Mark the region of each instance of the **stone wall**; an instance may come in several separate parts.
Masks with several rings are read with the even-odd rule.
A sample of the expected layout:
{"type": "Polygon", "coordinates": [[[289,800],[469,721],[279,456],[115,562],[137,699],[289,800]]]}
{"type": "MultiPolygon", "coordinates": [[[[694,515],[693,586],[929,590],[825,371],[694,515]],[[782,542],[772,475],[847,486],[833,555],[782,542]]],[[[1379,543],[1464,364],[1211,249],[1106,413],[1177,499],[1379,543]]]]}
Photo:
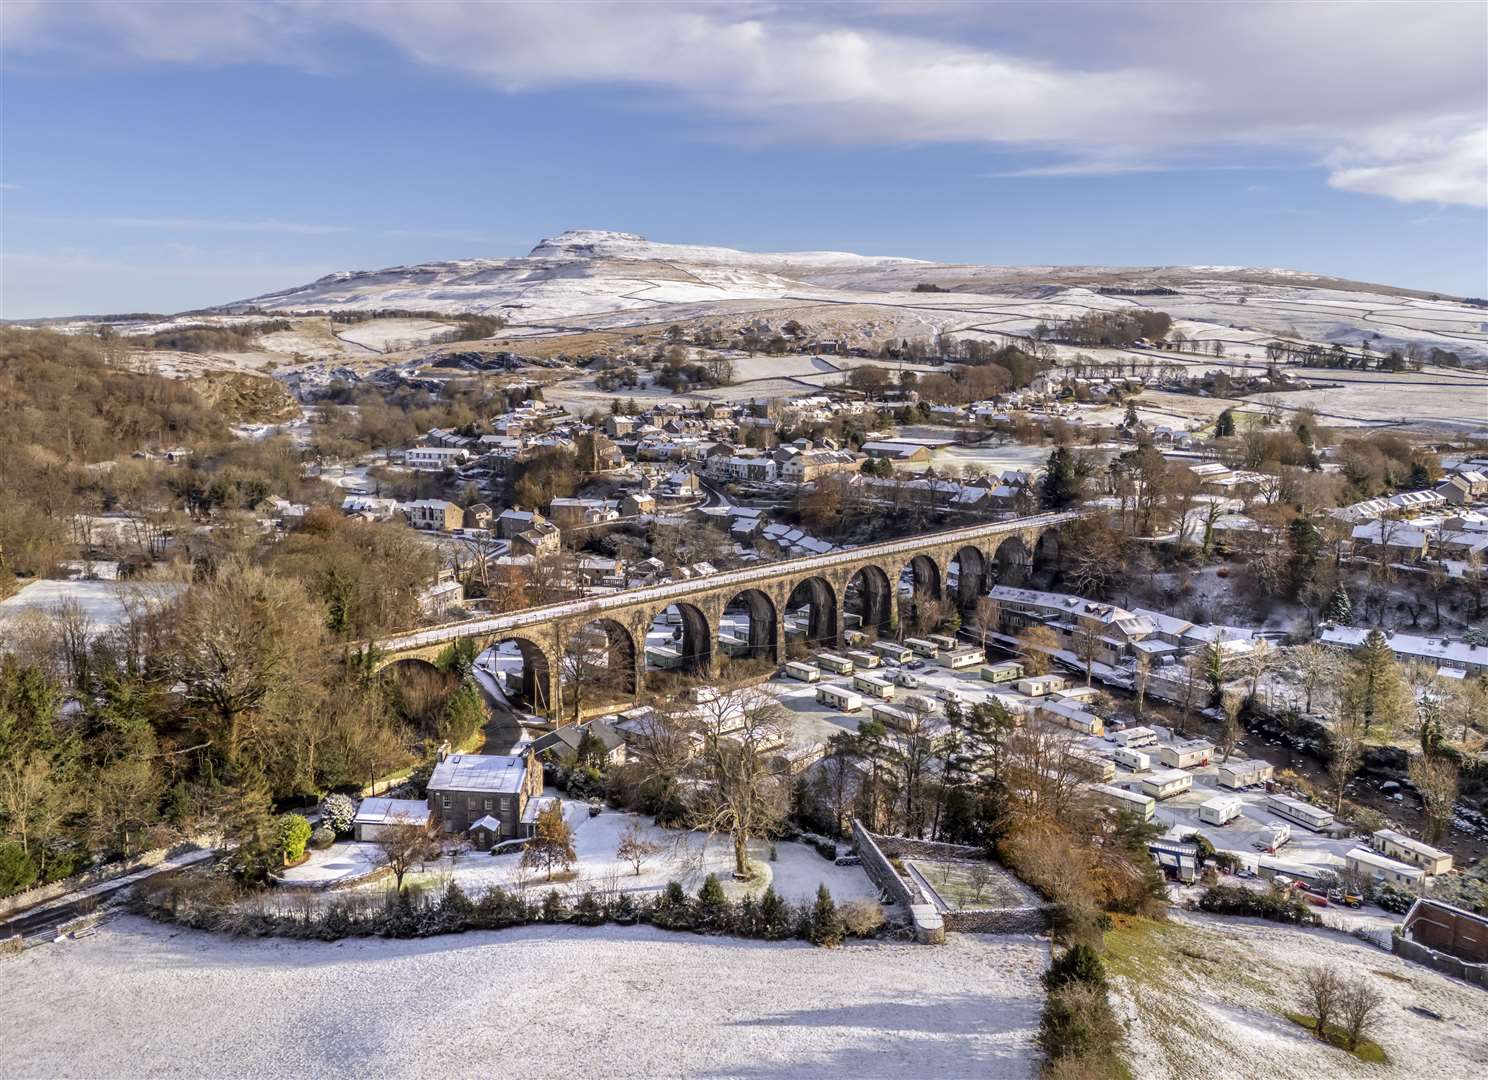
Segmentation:
{"type": "Polygon", "coordinates": [[[958,932],[1039,934],[1049,929],[1051,905],[1029,907],[947,912],[942,914],[946,930],[958,932]]]}
{"type": "MultiPolygon", "coordinates": [[[[855,819],[853,823],[853,835],[861,861],[871,880],[896,901],[929,914],[935,912],[945,931],[993,933],[1041,933],[1048,929],[1053,904],[1035,903],[1013,907],[955,911],[938,911],[932,898],[924,894],[911,877],[897,873],[889,859],[901,857],[931,859],[981,860],[983,850],[974,846],[937,842],[905,837],[875,835],[855,819]]],[[[1019,882],[1024,892],[1033,893],[1019,882]]]]}
{"type": "Polygon", "coordinates": [[[1391,944],[1393,954],[1430,967],[1438,971],[1488,989],[1488,965],[1469,963],[1447,954],[1409,940],[1398,933],[1393,936],[1391,944]]]}
{"type": "Polygon", "coordinates": [[[928,899],[922,896],[918,890],[895,870],[875,838],[858,819],[852,821],[852,831],[856,848],[864,869],[872,881],[893,900],[908,907],[927,903],[928,899]]]}
{"type": "Polygon", "coordinates": [[[928,858],[937,859],[981,859],[984,853],[982,849],[976,846],[945,843],[905,837],[880,835],[875,837],[878,846],[885,855],[892,857],[928,858]]]}

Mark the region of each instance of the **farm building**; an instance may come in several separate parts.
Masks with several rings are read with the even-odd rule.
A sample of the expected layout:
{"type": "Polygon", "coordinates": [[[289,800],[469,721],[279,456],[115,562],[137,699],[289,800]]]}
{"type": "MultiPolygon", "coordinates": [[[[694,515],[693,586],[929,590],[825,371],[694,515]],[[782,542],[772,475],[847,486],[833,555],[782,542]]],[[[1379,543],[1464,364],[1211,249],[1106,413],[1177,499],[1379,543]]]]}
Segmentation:
{"type": "Polygon", "coordinates": [[[1421,898],[1414,903],[1405,918],[1401,934],[1406,940],[1446,954],[1470,964],[1488,965],[1488,918],[1433,899],[1421,898]]]}

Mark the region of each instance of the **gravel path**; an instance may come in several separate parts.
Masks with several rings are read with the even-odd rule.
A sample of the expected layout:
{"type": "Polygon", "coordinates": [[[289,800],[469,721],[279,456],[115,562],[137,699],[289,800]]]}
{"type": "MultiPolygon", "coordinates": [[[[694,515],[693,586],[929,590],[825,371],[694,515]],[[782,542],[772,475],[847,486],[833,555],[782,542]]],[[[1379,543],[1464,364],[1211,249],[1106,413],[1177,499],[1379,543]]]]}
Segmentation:
{"type": "Polygon", "coordinates": [[[6,1047],[6,1073],[12,1076],[211,1076],[215,1077],[350,1076],[660,1077],[665,1076],[778,1078],[1032,1077],[1037,1057],[1031,1042],[1043,998],[1036,978],[1047,963],[1047,944],[1032,937],[957,935],[945,948],[861,943],[837,949],[669,934],[646,927],[537,927],[409,941],[354,940],[335,944],[234,940],[123,917],[87,939],[37,948],[0,964],[0,1040],[6,1047]]]}

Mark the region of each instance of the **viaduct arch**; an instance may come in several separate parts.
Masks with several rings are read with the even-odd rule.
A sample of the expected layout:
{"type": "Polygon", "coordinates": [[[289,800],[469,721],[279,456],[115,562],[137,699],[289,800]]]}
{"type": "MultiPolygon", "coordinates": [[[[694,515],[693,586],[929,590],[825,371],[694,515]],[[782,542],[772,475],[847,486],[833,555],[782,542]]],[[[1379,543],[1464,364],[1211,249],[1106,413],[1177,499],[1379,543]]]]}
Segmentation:
{"type": "Polygon", "coordinates": [[[516,641],[523,657],[521,701],[534,712],[558,720],[563,714],[563,657],[571,639],[593,623],[605,632],[607,659],[625,696],[633,697],[645,683],[647,633],[670,607],[681,613],[680,668],[698,678],[716,678],[720,671],[719,630],[728,609],[749,611],[749,631],[742,647],[750,657],[781,661],[785,656],[786,613],[806,608],[806,641],[818,647],[840,646],[846,613],[854,609],[862,618],[864,630],[887,637],[901,632],[915,598],[952,599],[965,608],[994,583],[1017,585],[1025,583],[1036,553],[1049,550],[1054,530],[1082,516],[1076,511],[1012,519],[863,546],[825,555],[767,563],[687,581],[631,589],[391,635],[352,647],[375,650],[377,668],[409,659],[433,660],[450,642],[471,638],[480,650],[505,641],[516,641]],[[900,582],[907,570],[914,585],[901,597],[900,582]]]}

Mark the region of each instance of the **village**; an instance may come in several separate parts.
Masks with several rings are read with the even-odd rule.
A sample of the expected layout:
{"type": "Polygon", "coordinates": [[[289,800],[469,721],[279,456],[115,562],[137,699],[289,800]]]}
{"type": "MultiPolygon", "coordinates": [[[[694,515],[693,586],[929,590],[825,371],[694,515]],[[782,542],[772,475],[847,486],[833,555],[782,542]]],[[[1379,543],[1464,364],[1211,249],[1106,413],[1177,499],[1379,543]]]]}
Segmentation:
{"type": "MultiPolygon", "coordinates": [[[[0,707],[50,688],[6,775],[43,777],[7,790],[0,933],[15,956],[144,924],[234,934],[334,943],[497,930],[514,941],[546,924],[619,948],[626,928],[829,946],[943,949],[959,966],[994,953],[1006,969],[995,995],[1053,1025],[1052,970],[1099,955],[1124,989],[1080,1001],[1078,1024],[1101,1027],[1119,1002],[1134,1033],[1178,1006],[1145,962],[1180,936],[1239,966],[1270,955],[1271,989],[1242,1008],[1283,1017],[1301,976],[1234,925],[1252,919],[1319,944],[1355,994],[1381,962],[1413,982],[1371,1037],[1421,1039],[1414,1008],[1462,1010],[1452,986],[1481,986],[1488,963],[1484,557],[1488,544],[1488,449],[1475,431],[1345,425],[1302,405],[1341,370],[1396,373],[1426,359],[1369,352],[1279,355],[1258,339],[1203,353],[1180,334],[1127,337],[1120,350],[1078,342],[1100,319],[1084,316],[970,350],[941,340],[862,349],[760,317],[728,327],[743,343],[780,338],[785,354],[717,341],[717,326],[668,326],[583,362],[443,345],[367,376],[298,381],[281,419],[242,424],[198,447],[153,440],[79,468],[65,533],[27,542],[0,612],[0,707]]],[[[1234,1006],[1223,980],[1193,971],[1183,990],[1234,1006]]],[[[1322,1023],[1318,1053],[1347,1052],[1322,1023]]]]}

